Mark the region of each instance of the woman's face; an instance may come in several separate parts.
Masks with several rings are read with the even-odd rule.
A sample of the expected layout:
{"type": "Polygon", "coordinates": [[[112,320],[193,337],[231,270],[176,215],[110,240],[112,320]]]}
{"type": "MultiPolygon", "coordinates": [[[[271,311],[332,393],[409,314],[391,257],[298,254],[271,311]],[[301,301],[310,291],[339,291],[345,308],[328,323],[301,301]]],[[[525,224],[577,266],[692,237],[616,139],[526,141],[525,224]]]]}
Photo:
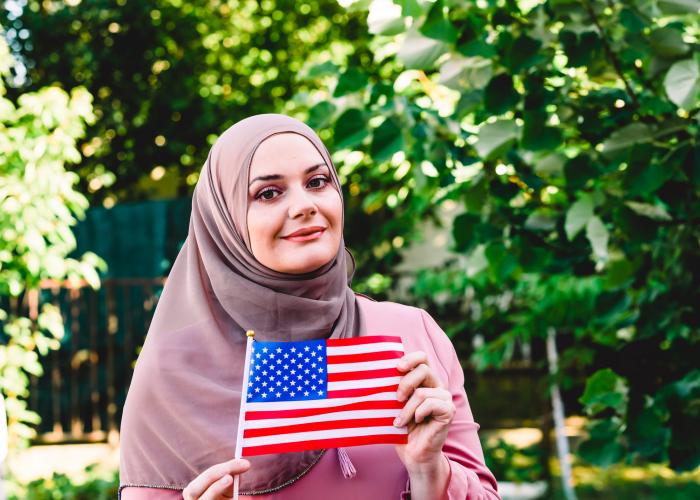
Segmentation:
{"type": "Polygon", "coordinates": [[[342,231],[342,205],[340,195],[333,185],[329,169],[321,155],[307,138],[291,132],[272,136],[260,144],[252,159],[249,176],[247,222],[252,252],[256,259],[265,266],[278,272],[298,274],[314,271],[330,261],[338,252],[342,231]]]}

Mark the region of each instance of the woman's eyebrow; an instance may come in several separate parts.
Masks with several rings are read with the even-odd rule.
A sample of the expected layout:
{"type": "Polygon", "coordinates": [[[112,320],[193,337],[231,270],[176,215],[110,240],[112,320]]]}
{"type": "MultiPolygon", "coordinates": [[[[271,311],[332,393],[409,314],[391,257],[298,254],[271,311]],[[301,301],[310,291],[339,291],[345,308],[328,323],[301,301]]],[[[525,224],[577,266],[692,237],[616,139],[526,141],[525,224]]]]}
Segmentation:
{"type": "MultiPolygon", "coordinates": [[[[282,179],[284,176],[277,174],[270,174],[272,175],[259,176],[251,180],[249,184],[250,185],[259,180],[264,181],[271,180],[275,180],[282,179]]],[[[304,172],[305,175],[321,167],[326,166],[326,163],[319,163],[308,168],[304,172]]]]}

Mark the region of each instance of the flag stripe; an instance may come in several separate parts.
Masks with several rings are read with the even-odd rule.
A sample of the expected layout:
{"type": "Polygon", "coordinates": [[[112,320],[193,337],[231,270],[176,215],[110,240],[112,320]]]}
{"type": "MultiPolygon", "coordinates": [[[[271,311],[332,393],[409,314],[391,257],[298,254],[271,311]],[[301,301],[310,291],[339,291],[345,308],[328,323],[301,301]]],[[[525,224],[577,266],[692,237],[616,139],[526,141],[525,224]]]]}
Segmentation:
{"type": "Polygon", "coordinates": [[[377,352],[368,352],[355,354],[339,355],[328,355],[327,360],[328,364],[356,363],[370,361],[377,361],[391,359],[398,359],[404,356],[402,351],[379,351],[377,352]]]}
{"type": "Polygon", "coordinates": [[[243,448],[242,456],[245,457],[273,453],[282,453],[308,450],[337,448],[373,444],[405,444],[407,441],[407,435],[373,435],[369,436],[348,437],[331,439],[316,440],[300,442],[246,447],[243,448]]]}
{"type": "Polygon", "coordinates": [[[354,419],[314,422],[292,425],[281,425],[275,428],[244,429],[244,438],[249,438],[282,434],[298,433],[302,432],[348,428],[354,428],[384,426],[391,426],[394,419],[390,417],[386,418],[376,418],[354,419]]]}
{"type": "Polygon", "coordinates": [[[388,392],[384,394],[378,394],[367,397],[361,398],[356,397],[343,400],[332,400],[324,399],[300,401],[258,402],[247,403],[246,406],[247,411],[285,410],[324,407],[336,407],[340,405],[366,401],[389,400],[396,400],[396,394],[393,392],[388,392]]]}
{"type": "Polygon", "coordinates": [[[353,345],[333,347],[327,347],[326,351],[328,355],[338,355],[385,351],[403,351],[403,346],[401,343],[391,342],[382,342],[375,344],[371,344],[353,345]]]}
{"type": "Polygon", "coordinates": [[[328,391],[328,399],[339,398],[358,397],[371,395],[379,393],[385,393],[391,391],[394,393],[394,398],[396,398],[396,391],[399,385],[397,384],[391,386],[348,389],[332,391],[328,391]]]}
{"type": "Polygon", "coordinates": [[[402,343],[401,337],[395,336],[380,336],[375,335],[367,337],[362,337],[339,339],[327,339],[325,344],[329,347],[333,347],[349,345],[368,344],[372,344],[380,342],[391,342],[402,343]]]}
{"type": "Polygon", "coordinates": [[[398,428],[391,425],[387,426],[381,426],[364,428],[336,429],[313,431],[257,437],[247,438],[243,438],[243,447],[258,446],[262,445],[292,443],[300,441],[332,439],[355,436],[366,436],[375,434],[394,435],[405,435],[407,431],[406,427],[398,428]]]}
{"type": "Polygon", "coordinates": [[[327,370],[329,374],[334,373],[382,369],[395,369],[398,361],[397,359],[389,359],[385,360],[340,364],[328,364],[327,370]]]}
{"type": "Polygon", "coordinates": [[[364,401],[332,407],[324,407],[282,410],[264,411],[247,411],[246,418],[251,420],[260,419],[288,418],[295,417],[301,417],[331,413],[342,411],[380,409],[403,409],[403,404],[394,399],[392,400],[364,401]]]}
{"type": "Polygon", "coordinates": [[[378,378],[363,380],[360,382],[353,380],[348,381],[330,382],[328,384],[328,391],[332,391],[362,387],[383,387],[397,385],[400,381],[402,377],[397,376],[393,377],[378,378]]]}
{"type": "Polygon", "coordinates": [[[333,382],[366,379],[396,376],[401,376],[402,374],[397,368],[387,368],[386,369],[372,370],[368,370],[348,372],[328,373],[327,379],[329,383],[333,382]]]}
{"type": "Polygon", "coordinates": [[[278,426],[293,425],[316,422],[324,422],[340,420],[365,419],[376,418],[389,418],[394,419],[401,411],[400,407],[395,409],[390,409],[378,410],[380,409],[366,410],[343,411],[332,413],[292,418],[267,419],[251,420],[244,422],[245,429],[254,429],[273,428],[278,426]]]}

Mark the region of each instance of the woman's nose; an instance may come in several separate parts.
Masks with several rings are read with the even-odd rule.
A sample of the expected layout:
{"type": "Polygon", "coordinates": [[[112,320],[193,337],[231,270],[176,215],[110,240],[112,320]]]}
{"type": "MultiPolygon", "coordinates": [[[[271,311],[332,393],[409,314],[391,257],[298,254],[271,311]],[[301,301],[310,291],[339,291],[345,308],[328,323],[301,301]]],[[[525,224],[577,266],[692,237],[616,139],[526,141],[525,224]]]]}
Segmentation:
{"type": "Polygon", "coordinates": [[[295,218],[299,216],[307,216],[315,214],[317,212],[317,208],[312,196],[307,190],[293,190],[295,192],[290,193],[289,218],[295,218]]]}

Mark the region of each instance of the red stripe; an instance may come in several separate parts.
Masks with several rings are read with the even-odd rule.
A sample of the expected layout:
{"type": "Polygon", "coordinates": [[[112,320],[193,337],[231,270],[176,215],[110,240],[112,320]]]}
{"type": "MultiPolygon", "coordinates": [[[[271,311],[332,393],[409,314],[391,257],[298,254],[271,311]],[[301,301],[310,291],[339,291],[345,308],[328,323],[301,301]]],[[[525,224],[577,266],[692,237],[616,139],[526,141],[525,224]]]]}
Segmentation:
{"type": "Polygon", "coordinates": [[[379,351],[377,352],[372,352],[355,354],[337,355],[328,355],[327,360],[328,364],[336,364],[349,363],[395,359],[403,357],[404,353],[400,351],[379,351]]]}
{"type": "Polygon", "coordinates": [[[279,453],[321,449],[325,449],[373,444],[383,444],[387,443],[396,444],[403,444],[407,443],[407,434],[398,435],[390,434],[386,435],[363,436],[303,441],[299,442],[243,447],[242,452],[243,457],[274,453],[279,453]]]}
{"type": "Polygon", "coordinates": [[[355,380],[389,377],[397,376],[401,376],[402,374],[397,368],[388,368],[387,369],[383,369],[359,371],[350,372],[328,373],[328,382],[355,380]]]}
{"type": "Polygon", "coordinates": [[[386,400],[382,401],[366,401],[324,408],[311,408],[288,410],[245,411],[245,420],[300,417],[332,413],[341,411],[360,410],[383,409],[401,409],[404,405],[396,400],[386,400]]]}
{"type": "Polygon", "coordinates": [[[381,387],[362,388],[328,391],[328,399],[336,398],[357,397],[365,396],[379,393],[396,391],[398,387],[398,383],[394,385],[381,387]]]}
{"type": "Polygon", "coordinates": [[[340,339],[327,339],[326,342],[327,347],[335,347],[357,345],[384,342],[402,342],[401,337],[395,336],[367,336],[363,337],[340,339]]]}
{"type": "Polygon", "coordinates": [[[355,428],[381,426],[393,426],[393,417],[385,417],[383,418],[372,418],[350,419],[331,421],[314,422],[308,423],[257,429],[248,429],[244,430],[244,438],[248,438],[273,435],[313,431],[348,428],[355,428]]]}

